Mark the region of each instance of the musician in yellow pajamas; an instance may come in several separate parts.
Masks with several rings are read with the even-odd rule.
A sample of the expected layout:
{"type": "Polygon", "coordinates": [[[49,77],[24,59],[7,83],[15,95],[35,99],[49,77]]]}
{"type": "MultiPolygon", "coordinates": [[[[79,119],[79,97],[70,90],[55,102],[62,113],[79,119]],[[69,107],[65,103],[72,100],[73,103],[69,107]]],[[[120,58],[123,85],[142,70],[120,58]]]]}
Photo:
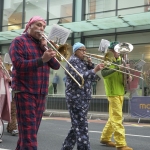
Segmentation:
{"type": "MultiPolygon", "coordinates": [[[[123,82],[123,73],[110,69],[110,68],[121,69],[117,66],[112,64],[109,67],[109,68],[105,68],[101,70],[101,74],[102,74],[104,80],[105,90],[109,103],[109,117],[107,122],[103,130],[102,134],[100,138],[100,143],[107,145],[105,146],[116,147],[117,150],[133,150],[132,148],[128,147],[125,138],[125,131],[124,127],[122,123],[122,109],[124,98],[125,90],[123,82]],[[114,135],[114,137],[115,143],[111,141],[112,135],[113,133],[114,135]]],[[[121,58],[119,54],[114,51],[114,47],[120,42],[115,41],[110,43],[109,49],[108,51],[113,53],[114,54],[114,58],[113,63],[119,64],[120,66],[121,62],[121,58]]]]}

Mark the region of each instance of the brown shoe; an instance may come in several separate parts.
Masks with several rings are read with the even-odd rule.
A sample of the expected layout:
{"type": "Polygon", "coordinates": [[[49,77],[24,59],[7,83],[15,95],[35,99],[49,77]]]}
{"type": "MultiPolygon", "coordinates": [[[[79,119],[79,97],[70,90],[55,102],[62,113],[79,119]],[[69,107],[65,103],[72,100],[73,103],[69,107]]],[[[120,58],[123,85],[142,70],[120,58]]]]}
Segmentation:
{"type": "Polygon", "coordinates": [[[110,141],[100,141],[100,143],[105,145],[109,147],[116,147],[116,144],[114,142],[110,141]]]}
{"type": "Polygon", "coordinates": [[[133,149],[127,146],[122,146],[124,147],[117,147],[117,150],[133,150],[133,149]]]}

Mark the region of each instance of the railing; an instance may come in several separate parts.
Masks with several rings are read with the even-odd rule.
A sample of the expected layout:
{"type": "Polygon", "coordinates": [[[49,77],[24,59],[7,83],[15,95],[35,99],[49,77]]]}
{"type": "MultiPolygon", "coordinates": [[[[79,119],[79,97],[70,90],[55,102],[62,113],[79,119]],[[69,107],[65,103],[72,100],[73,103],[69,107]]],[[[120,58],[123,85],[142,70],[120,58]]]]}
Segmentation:
{"type": "MultiPolygon", "coordinates": [[[[64,113],[64,114],[68,113],[68,111],[66,103],[65,97],[64,95],[52,94],[54,95],[49,95],[47,96],[46,105],[46,111],[49,112],[49,116],[53,115],[55,112],[55,114],[58,113],[56,114],[64,113]]],[[[101,115],[99,114],[108,114],[108,101],[106,95],[99,95],[97,96],[93,95],[91,101],[89,109],[89,111],[91,115],[97,114],[101,115]]],[[[123,108],[123,113],[129,114],[129,98],[127,97],[125,97],[123,108]]]]}

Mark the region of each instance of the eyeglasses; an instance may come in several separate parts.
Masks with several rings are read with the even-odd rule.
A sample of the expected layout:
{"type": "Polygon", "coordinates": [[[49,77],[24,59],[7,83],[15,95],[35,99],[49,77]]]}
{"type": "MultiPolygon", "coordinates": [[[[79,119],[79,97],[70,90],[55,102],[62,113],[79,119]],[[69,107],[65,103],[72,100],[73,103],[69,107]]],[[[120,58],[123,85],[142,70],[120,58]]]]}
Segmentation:
{"type": "Polygon", "coordinates": [[[87,51],[84,49],[78,49],[81,51],[85,53],[87,51]]]}

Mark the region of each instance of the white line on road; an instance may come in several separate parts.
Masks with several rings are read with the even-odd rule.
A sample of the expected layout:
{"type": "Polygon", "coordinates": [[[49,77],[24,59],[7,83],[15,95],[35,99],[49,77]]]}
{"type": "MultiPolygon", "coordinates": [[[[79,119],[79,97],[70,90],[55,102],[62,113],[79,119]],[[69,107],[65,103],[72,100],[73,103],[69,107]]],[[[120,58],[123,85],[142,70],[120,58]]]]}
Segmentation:
{"type": "MultiPolygon", "coordinates": [[[[129,134],[125,134],[125,135],[129,136],[133,136],[136,137],[134,136],[139,137],[145,137],[150,138],[150,136],[140,135],[129,134]]],[[[102,133],[102,131],[90,131],[88,132],[95,133],[102,133]]]]}

